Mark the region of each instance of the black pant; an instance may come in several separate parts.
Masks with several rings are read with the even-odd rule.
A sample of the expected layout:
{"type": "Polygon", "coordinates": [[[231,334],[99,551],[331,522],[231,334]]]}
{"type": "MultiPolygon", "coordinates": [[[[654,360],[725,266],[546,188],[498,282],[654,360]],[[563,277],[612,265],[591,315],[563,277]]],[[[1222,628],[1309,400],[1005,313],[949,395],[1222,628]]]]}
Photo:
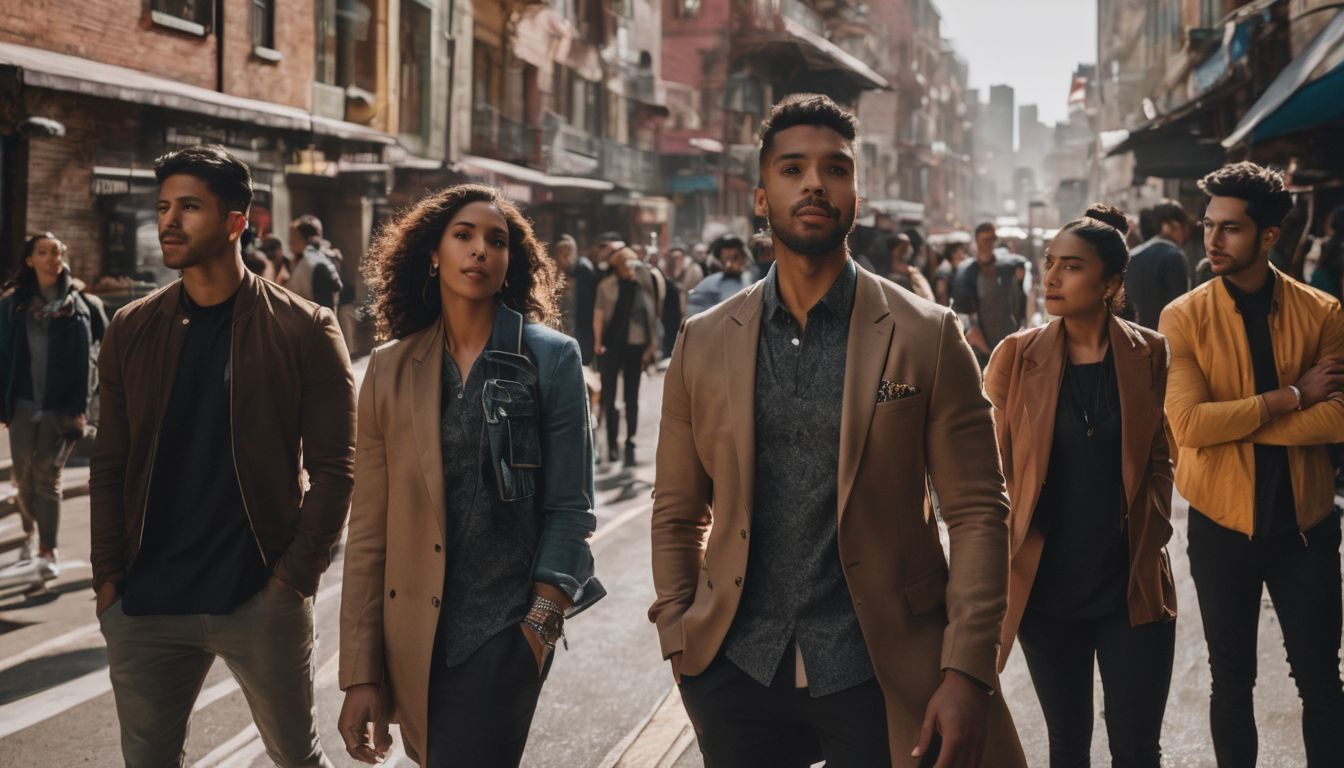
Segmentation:
{"type": "Polygon", "coordinates": [[[1051,768],[1089,767],[1094,718],[1093,707],[1094,658],[1100,669],[1103,687],[1104,712],[1113,767],[1161,766],[1161,728],[1171,679],[1175,642],[1175,621],[1130,626],[1126,607],[1098,619],[1062,619],[1026,611],[1018,635],[1047,725],[1051,768]]]}
{"type": "Polygon", "coordinates": [[[452,667],[445,667],[436,651],[430,674],[426,768],[448,768],[452,766],[519,766],[539,696],[554,656],[548,656],[542,671],[538,674],[536,659],[519,626],[511,626],[492,637],[464,662],[452,667]]]}
{"type": "Polygon", "coordinates": [[[1217,524],[1192,508],[1189,517],[1189,559],[1202,615],[1212,677],[1210,719],[1216,758],[1220,768],[1255,765],[1258,745],[1253,706],[1253,692],[1257,671],[1257,639],[1262,588],[1267,586],[1282,631],[1291,673],[1303,704],[1302,727],[1308,766],[1339,766],[1344,758],[1344,688],[1340,676],[1341,617],[1343,612],[1341,592],[1340,517],[1337,512],[1304,534],[1292,533],[1252,539],[1217,524]]]}
{"type": "MultiPolygon", "coordinates": [[[[682,675],[681,696],[696,733],[705,768],[805,768],[825,757],[827,768],[890,766],[884,697],[875,679],[834,694],[813,698],[807,689],[794,687],[794,654],[791,646],[769,688],[754,680],[720,654],[700,676],[682,675]]],[[[926,762],[930,766],[937,757],[936,749],[926,762]]]]}
{"type": "Polygon", "coordinates": [[[624,344],[608,347],[598,361],[601,384],[601,405],[603,410],[609,448],[614,449],[618,446],[619,414],[616,403],[616,384],[618,375],[624,377],[624,399],[627,430],[627,442],[632,442],[637,430],[639,391],[645,346],[624,344]]]}

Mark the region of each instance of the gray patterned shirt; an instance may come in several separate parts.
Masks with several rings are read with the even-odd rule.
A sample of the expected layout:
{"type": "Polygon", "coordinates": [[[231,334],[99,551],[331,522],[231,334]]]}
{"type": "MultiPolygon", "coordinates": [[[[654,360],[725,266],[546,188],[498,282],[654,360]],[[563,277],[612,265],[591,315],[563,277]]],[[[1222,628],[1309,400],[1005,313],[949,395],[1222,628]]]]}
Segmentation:
{"type": "Polygon", "coordinates": [[[840,562],[837,539],[837,481],[843,392],[849,330],[857,280],[857,268],[851,259],[827,293],[809,312],[803,333],[779,297],[776,270],[773,266],[764,283],[764,306],[756,366],[755,419],[755,494],[747,568],[740,605],[724,646],[725,656],[756,681],[769,686],[792,640],[802,654],[811,696],[835,693],[869,680],[874,673],[840,562]]]}
{"type": "Polygon", "coordinates": [[[482,396],[487,366],[484,354],[479,357],[463,383],[455,359],[445,348],[442,353],[441,406],[441,441],[447,528],[447,556],[444,591],[437,633],[443,660],[448,667],[463,663],[488,639],[508,627],[520,624],[529,607],[533,590],[532,556],[526,543],[503,525],[494,512],[482,460],[484,419],[482,396]]]}

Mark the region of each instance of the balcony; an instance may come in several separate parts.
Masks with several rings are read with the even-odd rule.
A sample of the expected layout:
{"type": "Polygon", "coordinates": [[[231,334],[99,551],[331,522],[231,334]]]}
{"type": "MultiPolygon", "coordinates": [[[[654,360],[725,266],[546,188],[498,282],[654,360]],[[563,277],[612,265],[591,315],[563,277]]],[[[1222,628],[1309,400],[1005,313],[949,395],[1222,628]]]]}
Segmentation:
{"type": "Polygon", "coordinates": [[[486,103],[475,103],[473,107],[471,135],[471,150],[473,154],[535,168],[541,167],[541,154],[542,128],[530,126],[505,116],[494,106],[486,103]]]}
{"type": "Polygon", "coordinates": [[[578,176],[596,176],[600,166],[598,140],[586,131],[567,124],[555,113],[546,113],[542,130],[542,160],[544,169],[549,173],[578,176]]]}
{"type": "Polygon", "coordinates": [[[600,162],[603,178],[625,188],[646,193],[661,194],[661,177],[659,155],[609,140],[599,140],[600,154],[600,162]]]}

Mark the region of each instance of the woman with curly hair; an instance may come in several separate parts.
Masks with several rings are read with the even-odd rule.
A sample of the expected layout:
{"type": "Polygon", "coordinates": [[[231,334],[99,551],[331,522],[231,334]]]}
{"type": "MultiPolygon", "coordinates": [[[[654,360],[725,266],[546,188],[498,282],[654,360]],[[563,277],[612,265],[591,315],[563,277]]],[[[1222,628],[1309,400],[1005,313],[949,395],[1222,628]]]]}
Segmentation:
{"type": "Polygon", "coordinates": [[[380,231],[364,267],[379,335],[390,341],[372,352],[359,397],[354,497],[347,543],[341,616],[340,684],[346,695],[338,725],[351,757],[372,764],[392,745],[387,723],[395,710],[408,755],[424,765],[518,765],[563,621],[603,596],[587,540],[595,528],[592,445],[586,391],[577,343],[546,325],[556,319],[556,269],[520,211],[493,188],[463,184],[427,196],[380,231]]]}

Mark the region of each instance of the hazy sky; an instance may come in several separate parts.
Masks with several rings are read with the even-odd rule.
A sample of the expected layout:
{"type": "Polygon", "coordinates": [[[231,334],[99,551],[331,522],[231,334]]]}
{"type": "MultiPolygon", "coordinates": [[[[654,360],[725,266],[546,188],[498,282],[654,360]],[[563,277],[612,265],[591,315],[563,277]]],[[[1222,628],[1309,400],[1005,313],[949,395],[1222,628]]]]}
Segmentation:
{"type": "Polygon", "coordinates": [[[1067,96],[1073,70],[1078,63],[1094,63],[1096,59],[1096,3],[1092,0],[933,0],[943,18],[942,34],[953,41],[958,52],[969,61],[971,87],[980,89],[982,101],[986,99],[989,85],[1007,84],[1015,88],[1017,105],[1034,103],[1039,106],[1041,120],[1050,125],[1067,117],[1067,96]]]}

